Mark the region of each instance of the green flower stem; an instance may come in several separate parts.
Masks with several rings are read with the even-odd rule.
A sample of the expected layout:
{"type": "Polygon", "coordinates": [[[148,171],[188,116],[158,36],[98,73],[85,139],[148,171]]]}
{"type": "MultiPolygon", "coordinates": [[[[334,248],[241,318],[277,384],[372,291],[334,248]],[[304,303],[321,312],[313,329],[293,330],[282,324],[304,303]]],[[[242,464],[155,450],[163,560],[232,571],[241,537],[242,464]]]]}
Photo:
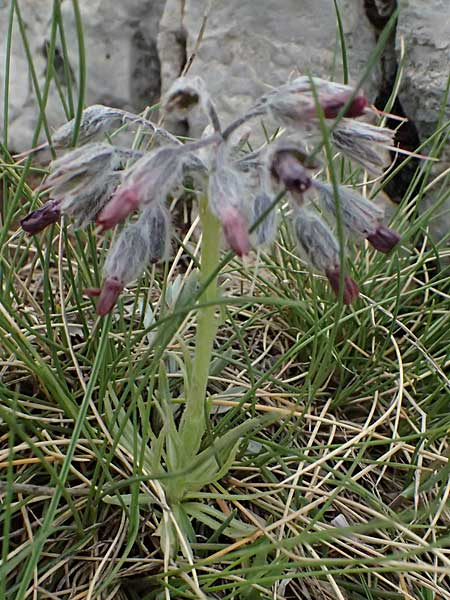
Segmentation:
{"type": "MultiPolygon", "coordinates": [[[[195,348],[191,377],[188,387],[185,408],[179,429],[184,462],[188,462],[198,452],[206,426],[205,419],[206,393],[213,345],[218,326],[218,318],[216,314],[216,306],[213,304],[199,309],[197,313],[197,326],[195,348]]],[[[203,196],[200,202],[200,219],[202,227],[201,270],[200,284],[205,283],[217,269],[220,253],[220,241],[221,237],[220,224],[216,217],[210,211],[207,197],[203,196]]],[[[217,276],[214,276],[199,298],[199,303],[214,302],[217,298],[217,276]]]]}

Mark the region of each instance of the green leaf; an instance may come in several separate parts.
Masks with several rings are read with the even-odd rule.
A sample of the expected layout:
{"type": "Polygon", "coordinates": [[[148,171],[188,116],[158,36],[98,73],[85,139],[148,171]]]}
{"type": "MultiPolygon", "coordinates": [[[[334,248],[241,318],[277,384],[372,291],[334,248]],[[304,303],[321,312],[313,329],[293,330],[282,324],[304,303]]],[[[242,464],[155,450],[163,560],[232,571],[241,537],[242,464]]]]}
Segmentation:
{"type": "MultiPolygon", "coordinates": [[[[130,456],[134,456],[135,443],[137,442],[138,449],[143,447],[144,443],[142,437],[135,429],[126,412],[122,407],[118,406],[118,400],[110,386],[109,392],[104,395],[104,403],[106,415],[106,421],[113,438],[119,437],[119,445],[123,447],[130,456]],[[115,397],[115,407],[112,406],[110,398],[114,401],[115,397]]],[[[144,470],[150,474],[155,474],[154,470],[157,463],[153,452],[151,448],[145,445],[144,458],[144,470]]]]}
{"type": "Polygon", "coordinates": [[[194,304],[196,297],[196,293],[198,289],[199,281],[198,273],[194,270],[185,280],[183,285],[178,293],[173,307],[173,311],[176,312],[182,309],[191,303],[194,304]]]}
{"type": "Polygon", "coordinates": [[[186,478],[189,482],[187,486],[191,490],[198,489],[223,477],[229,470],[234,459],[240,444],[240,438],[251,431],[255,431],[273,422],[278,418],[271,415],[267,416],[254,418],[247,421],[232,429],[218,439],[214,440],[213,444],[198,455],[195,461],[195,466],[186,478]]]}
{"type": "Polygon", "coordinates": [[[171,399],[170,389],[165,366],[163,361],[160,361],[159,377],[158,382],[158,395],[160,402],[161,414],[163,421],[163,425],[167,455],[166,457],[167,467],[169,471],[175,472],[181,468],[183,453],[183,449],[180,445],[180,438],[175,424],[171,399]]]}
{"type": "Polygon", "coordinates": [[[223,534],[233,539],[237,539],[251,535],[256,531],[254,526],[243,522],[235,518],[229,521],[229,516],[218,510],[212,506],[198,502],[186,502],[182,504],[186,514],[201,522],[214,531],[223,527],[223,534]]]}
{"type": "Polygon", "coordinates": [[[190,519],[186,511],[184,504],[175,504],[172,508],[173,513],[182,532],[186,539],[191,543],[195,543],[196,539],[196,535],[190,519]]]}

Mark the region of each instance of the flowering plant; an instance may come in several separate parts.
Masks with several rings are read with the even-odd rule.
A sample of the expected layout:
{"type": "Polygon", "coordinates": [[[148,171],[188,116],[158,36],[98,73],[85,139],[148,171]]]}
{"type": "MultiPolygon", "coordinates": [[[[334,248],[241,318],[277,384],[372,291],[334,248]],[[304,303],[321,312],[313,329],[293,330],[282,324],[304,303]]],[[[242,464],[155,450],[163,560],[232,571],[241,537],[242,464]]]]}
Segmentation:
{"type": "MultiPolygon", "coordinates": [[[[248,112],[223,129],[214,104],[201,78],[178,78],[163,100],[163,110],[183,114],[201,108],[210,122],[204,136],[196,142],[183,143],[162,128],[137,115],[97,105],[87,108],[82,115],[78,148],[71,150],[51,163],[47,180],[39,189],[49,191],[50,201],[21,220],[22,228],[33,235],[66,214],[79,228],[95,222],[103,232],[129,219],[116,237],[105,262],[101,287],[85,290],[89,297],[98,297],[97,314],[103,317],[112,311],[123,289],[138,278],[149,264],[167,260],[170,254],[171,236],[171,218],[166,199],[181,186],[187,174],[193,179],[199,199],[199,212],[203,235],[199,279],[196,338],[193,358],[186,361],[184,411],[177,422],[167,402],[160,401],[163,425],[150,450],[146,472],[164,483],[158,488],[163,509],[179,516],[178,523],[184,523],[193,506],[185,501],[189,494],[224,475],[232,462],[243,434],[261,424],[261,419],[250,419],[202,449],[208,419],[207,388],[213,345],[219,322],[215,306],[218,299],[217,283],[221,232],[232,252],[243,258],[255,247],[268,246],[276,239],[280,210],[290,210],[292,227],[299,254],[314,270],[327,278],[335,294],[347,305],[358,298],[358,286],[343,269],[344,243],[346,237],[365,239],[377,250],[387,254],[399,241],[399,235],[384,224],[382,209],[351,189],[322,181],[316,176],[323,168],[319,158],[323,127],[329,127],[330,139],[335,148],[377,176],[381,175],[393,142],[393,133],[358,119],[370,111],[365,95],[351,87],[315,78],[300,77],[273,90],[257,100],[248,112]],[[96,134],[107,132],[125,119],[149,130],[157,147],[142,151],[92,141],[96,134]],[[241,153],[240,126],[258,117],[272,119],[283,131],[273,141],[248,154],[241,153]],[[281,207],[281,198],[287,199],[287,206],[281,207]]],[[[54,136],[56,149],[66,149],[71,143],[74,123],[68,122],[54,136]]],[[[160,397],[168,397],[165,371],[162,365],[159,377],[160,397]]],[[[174,539],[173,523],[163,519],[161,533],[174,539]]],[[[43,145],[31,151],[40,154],[47,146],[43,145]]],[[[129,438],[123,429],[124,445],[129,438]]]]}
{"type": "MultiPolygon", "coordinates": [[[[286,190],[293,213],[294,232],[301,257],[315,270],[326,275],[335,293],[339,293],[340,247],[335,235],[321,213],[336,218],[339,212],[346,232],[354,237],[366,238],[378,251],[388,252],[399,242],[399,236],[383,224],[383,212],[377,205],[344,186],[336,189],[311,175],[321,166],[318,160],[311,158],[311,146],[320,136],[320,117],[327,122],[343,116],[331,130],[331,139],[336,148],[375,175],[380,175],[386,163],[386,151],[393,145],[393,132],[355,119],[369,111],[365,96],[348,86],[315,78],[300,77],[272,91],[259,99],[249,111],[223,131],[214,105],[201,78],[178,78],[164,100],[164,110],[183,114],[199,106],[206,112],[214,131],[198,142],[182,144],[169,133],[139,116],[95,104],[84,111],[80,129],[80,142],[90,141],[95,134],[109,130],[121,120],[129,120],[149,128],[161,146],[146,153],[98,142],[83,145],[51,163],[49,176],[43,188],[50,190],[50,202],[22,219],[24,231],[36,233],[66,213],[80,227],[95,221],[103,230],[112,228],[139,209],[141,217],[125,227],[118,238],[105,265],[105,280],[101,290],[88,290],[89,295],[99,295],[98,313],[103,316],[113,308],[121,289],[136,279],[151,262],[167,259],[170,245],[170,217],[165,206],[166,199],[189,173],[194,174],[199,188],[207,191],[208,211],[219,222],[228,245],[239,256],[247,255],[253,247],[270,244],[276,236],[277,225],[275,201],[276,194],[286,190]],[[273,143],[250,155],[237,157],[233,143],[234,134],[241,125],[257,116],[268,116],[287,129],[273,143]],[[253,225],[255,235],[249,236],[253,225]]],[[[66,123],[54,136],[57,149],[67,147],[71,141],[72,123],[66,123]]],[[[358,286],[345,275],[343,297],[347,305],[358,296],[358,286]]],[[[33,150],[40,153],[45,145],[33,150]]]]}

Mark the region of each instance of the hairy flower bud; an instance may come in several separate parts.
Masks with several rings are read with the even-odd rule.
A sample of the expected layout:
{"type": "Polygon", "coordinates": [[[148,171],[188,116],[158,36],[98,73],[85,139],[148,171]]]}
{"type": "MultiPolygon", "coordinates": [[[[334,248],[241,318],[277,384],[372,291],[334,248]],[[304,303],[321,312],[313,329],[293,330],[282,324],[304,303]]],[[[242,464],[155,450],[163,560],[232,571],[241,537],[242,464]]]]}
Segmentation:
{"type": "Polygon", "coordinates": [[[170,245],[170,217],[166,208],[158,203],[146,207],[137,221],[126,226],[121,232],[115,241],[107,256],[103,270],[105,278],[101,289],[91,289],[85,290],[86,295],[99,296],[99,301],[97,305],[97,314],[103,316],[111,311],[124,287],[132,282],[140,276],[148,265],[166,259],[169,253],[170,245]]]}
{"type": "Polygon", "coordinates": [[[61,208],[59,200],[50,200],[40,208],[33,211],[20,221],[21,226],[24,231],[29,234],[34,234],[38,233],[47,227],[47,226],[56,222],[61,218],[61,208]]]}
{"type": "Polygon", "coordinates": [[[178,77],[170,87],[163,100],[163,108],[168,112],[174,112],[178,114],[184,114],[200,103],[202,96],[206,92],[203,80],[199,77],[178,77]]]}
{"type": "Polygon", "coordinates": [[[69,194],[75,195],[81,192],[89,184],[98,184],[99,180],[105,181],[113,170],[117,169],[128,158],[133,156],[134,151],[115,147],[108,144],[93,143],[78,148],[51,162],[49,166],[50,173],[46,180],[38,189],[43,190],[50,190],[52,197],[56,199],[62,199],[69,194]]]}
{"type": "Polygon", "coordinates": [[[323,111],[325,118],[333,119],[348,105],[343,116],[350,117],[359,117],[366,111],[367,101],[362,92],[357,92],[350,86],[315,78],[304,77],[298,78],[287,84],[283,85],[261,98],[257,106],[263,108],[277,120],[285,125],[304,128],[318,119],[317,102],[323,111]],[[350,100],[353,95],[356,96],[350,100]]]}
{"type": "Polygon", "coordinates": [[[67,194],[61,204],[61,212],[69,217],[73,220],[75,227],[83,228],[90,224],[95,222],[99,214],[110,200],[112,195],[119,185],[120,179],[120,172],[110,172],[107,177],[105,176],[93,181],[77,194],[67,194]]]}
{"type": "MultiPolygon", "coordinates": [[[[338,191],[339,206],[344,225],[349,233],[364,237],[375,231],[382,222],[383,218],[383,210],[376,204],[366,199],[359,194],[343,186],[339,186],[338,191]]],[[[314,180],[314,187],[319,190],[322,203],[325,209],[336,216],[336,206],[333,185],[314,180]]]]}
{"type": "Polygon", "coordinates": [[[325,118],[335,119],[348,102],[349,104],[343,116],[351,118],[356,118],[362,116],[365,112],[368,105],[367,99],[361,90],[356,91],[352,86],[335,82],[325,80],[318,78],[312,78],[312,84],[315,88],[319,103],[324,113],[325,118]],[[351,96],[355,97],[350,101],[351,96]]]}
{"type": "Polygon", "coordinates": [[[220,125],[216,109],[207,90],[203,80],[199,77],[186,76],[177,78],[168,91],[163,101],[163,108],[168,112],[173,113],[180,118],[185,118],[187,113],[199,105],[207,116],[215,131],[220,131],[220,125]]]}
{"type": "Polygon", "coordinates": [[[170,252],[171,230],[171,221],[169,213],[165,206],[159,203],[154,203],[145,208],[136,224],[141,227],[146,236],[148,236],[149,244],[149,263],[155,263],[166,260],[170,252]]]}
{"type": "Polygon", "coordinates": [[[211,211],[215,214],[222,224],[224,235],[230,247],[240,256],[246,255],[250,250],[250,239],[248,229],[248,223],[246,217],[246,211],[243,204],[243,198],[246,194],[244,179],[242,175],[224,162],[220,168],[216,168],[211,174],[209,180],[209,191],[208,195],[211,211]]]}
{"type": "Polygon", "coordinates": [[[287,190],[296,194],[302,194],[308,190],[312,184],[311,178],[294,153],[289,150],[276,150],[272,157],[270,167],[270,171],[274,179],[282,184],[287,190]]]}
{"type": "MultiPolygon", "coordinates": [[[[284,84],[277,89],[294,93],[311,93],[314,88],[317,94],[331,96],[346,93],[350,96],[355,92],[355,88],[351,85],[328,80],[318,77],[312,77],[308,75],[302,75],[284,84]]],[[[360,90],[356,92],[356,97],[364,96],[363,92],[360,90]]]]}
{"type": "MultiPolygon", "coordinates": [[[[98,104],[87,107],[83,112],[80,123],[78,137],[78,142],[80,145],[85,143],[97,135],[108,131],[112,128],[120,125],[123,119],[123,112],[119,109],[114,108],[98,104]]],[[[68,147],[72,142],[75,124],[75,119],[72,119],[57,130],[52,139],[54,146],[59,147],[68,147]]]]}
{"type": "Polygon", "coordinates": [[[248,254],[251,248],[247,221],[242,213],[232,206],[228,206],[222,212],[222,226],[225,238],[230,247],[238,256],[242,257],[248,254]]]}
{"type": "Polygon", "coordinates": [[[302,207],[296,210],[294,221],[294,229],[301,257],[320,273],[324,273],[328,270],[333,269],[339,265],[339,246],[335,236],[318,214],[302,207]]]}
{"type": "MultiPolygon", "coordinates": [[[[276,207],[270,210],[265,216],[253,232],[253,236],[257,246],[263,246],[270,245],[276,237],[277,229],[277,220],[278,212],[276,207]]],[[[253,204],[253,223],[256,223],[262,216],[272,205],[274,201],[274,198],[262,190],[255,196],[253,204]]]]}
{"type": "MultiPolygon", "coordinates": [[[[338,243],[335,237],[323,220],[315,213],[304,208],[297,209],[294,224],[294,229],[301,258],[302,258],[316,270],[321,273],[326,275],[336,295],[339,291],[339,266],[340,262],[339,247],[338,243]]],[[[344,279],[344,289],[343,296],[345,304],[350,304],[358,295],[358,288],[356,284],[350,277],[346,276],[344,279]]]]}
{"type": "MultiPolygon", "coordinates": [[[[348,275],[344,275],[343,286],[344,287],[343,294],[343,300],[344,304],[349,305],[353,303],[357,299],[359,295],[359,290],[358,286],[354,280],[348,275]]],[[[327,270],[325,273],[330,284],[336,296],[340,295],[339,294],[340,286],[340,267],[336,267],[333,269],[327,270]]]]}
{"type": "MultiPolygon", "coordinates": [[[[83,111],[79,127],[78,140],[78,144],[83,144],[94,137],[96,135],[109,130],[114,126],[121,125],[123,114],[121,110],[103,105],[97,104],[88,107],[83,111]]],[[[55,147],[68,147],[72,142],[76,119],[74,119],[61,126],[54,134],[52,140],[55,147]]]]}
{"type": "Polygon", "coordinates": [[[380,225],[375,232],[367,236],[367,239],[372,245],[375,249],[383,253],[388,253],[397,245],[401,238],[399,234],[393,230],[383,225],[380,225]]]}
{"type": "MultiPolygon", "coordinates": [[[[175,136],[140,116],[123,110],[98,104],[87,107],[82,113],[78,133],[78,137],[77,141],[79,145],[85,144],[94,138],[119,126],[123,123],[128,121],[148,129],[157,140],[159,142],[169,143],[178,145],[180,143],[175,136]]],[[[76,119],[72,119],[57,129],[52,136],[52,146],[56,149],[68,148],[72,144],[76,121],[76,119]]],[[[49,145],[47,142],[17,155],[16,159],[31,154],[35,154],[49,149],[49,145]]]]}
{"type": "Polygon", "coordinates": [[[49,166],[50,174],[44,186],[46,188],[52,187],[60,178],[67,179],[71,176],[84,175],[84,176],[101,174],[106,170],[116,170],[123,167],[126,161],[130,159],[137,159],[142,157],[143,152],[123,147],[115,146],[108,143],[95,142],[81,146],[64,154],[57,159],[52,161],[49,166]]]}
{"type": "Polygon", "coordinates": [[[184,164],[192,164],[191,155],[181,147],[166,146],[155,150],[139,159],[133,166],[124,173],[122,183],[110,201],[97,217],[97,224],[101,226],[103,230],[110,229],[122,221],[139,207],[145,206],[158,201],[164,201],[169,192],[183,179],[184,164]]]}
{"type": "Polygon", "coordinates": [[[104,231],[112,228],[124,220],[139,207],[140,201],[139,195],[136,186],[126,187],[122,185],[116,191],[113,196],[96,217],[96,223],[100,226],[102,231],[104,231]]]}
{"type": "MultiPolygon", "coordinates": [[[[79,125],[78,138],[78,144],[82,145],[89,141],[96,136],[120,124],[123,117],[121,110],[102,105],[93,105],[86,108],[82,113],[79,125]]],[[[76,119],[72,119],[58,128],[52,135],[52,146],[56,149],[67,148],[72,145],[76,119]]],[[[47,142],[16,156],[19,157],[33,153],[34,154],[48,149],[50,145],[47,142]]]]}
{"type": "Polygon", "coordinates": [[[167,190],[177,183],[182,174],[186,152],[184,147],[178,147],[166,146],[152,151],[140,158],[124,175],[124,184],[136,184],[139,188],[143,203],[147,203],[153,200],[157,196],[161,197],[165,196],[168,192],[159,193],[160,188],[167,190]]]}
{"type": "MultiPolygon", "coordinates": [[[[400,236],[394,231],[384,226],[383,221],[384,212],[379,206],[356,193],[340,185],[339,190],[339,202],[342,219],[345,227],[349,233],[355,235],[365,238],[378,250],[385,253],[390,251],[400,240],[400,236]]],[[[320,182],[316,180],[313,185],[320,191],[322,202],[325,208],[334,215],[336,215],[336,206],[334,195],[333,187],[328,184],[320,182]]]]}
{"type": "Polygon", "coordinates": [[[124,286],[130,283],[139,277],[150,261],[150,241],[148,235],[147,229],[137,222],[125,227],[121,232],[115,241],[107,256],[104,267],[104,274],[106,279],[114,278],[124,286]]]}
{"type": "Polygon", "coordinates": [[[383,173],[384,168],[389,164],[389,149],[392,148],[394,135],[393,130],[379,127],[362,122],[343,119],[332,131],[331,139],[336,148],[352,160],[363,166],[368,171],[374,175],[379,176],[383,173]]]}
{"type": "Polygon", "coordinates": [[[135,152],[131,150],[114,147],[108,144],[89,144],[70,152],[51,163],[49,169],[51,174],[39,188],[49,190],[51,197],[60,207],[61,213],[67,215],[73,219],[77,227],[83,227],[90,223],[94,222],[97,215],[108,201],[119,182],[120,176],[115,170],[127,159],[133,156],[135,152]]]}
{"type": "Polygon", "coordinates": [[[112,309],[124,287],[139,277],[150,263],[154,263],[167,258],[170,247],[170,217],[166,208],[158,203],[146,207],[136,222],[128,225],[122,230],[109,252],[104,265],[104,273],[105,279],[101,290],[95,289],[85,291],[88,295],[100,297],[97,309],[98,315],[105,315],[112,309]]]}
{"type": "Polygon", "coordinates": [[[99,297],[96,311],[99,316],[104,316],[110,312],[115,305],[123,289],[123,284],[115,278],[107,278],[104,282],[102,288],[89,288],[84,290],[85,294],[90,297],[99,297]]]}

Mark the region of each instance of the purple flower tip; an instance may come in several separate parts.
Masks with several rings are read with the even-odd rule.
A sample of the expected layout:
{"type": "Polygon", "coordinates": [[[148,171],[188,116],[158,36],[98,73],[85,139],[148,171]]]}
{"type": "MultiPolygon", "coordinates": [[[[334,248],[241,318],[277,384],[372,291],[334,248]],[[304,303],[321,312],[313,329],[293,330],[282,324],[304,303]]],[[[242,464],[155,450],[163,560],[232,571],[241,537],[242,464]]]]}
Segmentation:
{"type": "Polygon", "coordinates": [[[88,288],[83,291],[88,297],[99,297],[96,311],[99,316],[104,316],[110,312],[116,303],[123,289],[123,284],[115,278],[109,278],[105,280],[102,288],[88,288]]]}
{"type": "Polygon", "coordinates": [[[33,211],[20,221],[21,226],[24,231],[29,234],[36,234],[46,228],[47,226],[56,222],[60,219],[61,213],[59,200],[51,200],[40,208],[33,211]]]}
{"type": "Polygon", "coordinates": [[[312,180],[293,153],[288,150],[279,150],[275,155],[271,167],[271,171],[276,180],[281,181],[284,186],[290,191],[293,192],[304,193],[312,184],[312,180]]]}
{"type": "Polygon", "coordinates": [[[112,228],[122,221],[132,212],[138,208],[139,202],[139,196],[135,188],[130,187],[117,190],[113,197],[103,209],[97,217],[96,223],[101,226],[103,231],[112,228]]]}
{"type": "Polygon", "coordinates": [[[245,218],[239,211],[232,207],[229,207],[224,213],[221,218],[224,235],[229,245],[240,258],[250,252],[250,240],[248,230],[248,225],[245,218]]]}
{"type": "MultiPolygon", "coordinates": [[[[328,99],[321,101],[321,103],[324,113],[325,118],[331,119],[336,118],[340,111],[346,103],[350,95],[345,94],[340,97],[331,97],[328,99]]],[[[343,116],[350,118],[355,118],[363,115],[368,104],[367,100],[363,94],[354,98],[350,105],[343,116]]]]}
{"type": "MultiPolygon", "coordinates": [[[[359,294],[359,290],[358,286],[354,280],[350,276],[346,275],[344,277],[344,287],[343,300],[344,304],[349,305],[358,298],[359,294]]],[[[326,270],[326,275],[333,290],[336,296],[340,295],[339,294],[340,272],[339,266],[332,269],[326,270]]]]}
{"type": "Polygon", "coordinates": [[[347,111],[345,116],[349,118],[355,118],[363,115],[368,105],[368,102],[365,96],[357,96],[353,101],[347,111]]]}
{"type": "Polygon", "coordinates": [[[387,253],[394,248],[401,239],[399,234],[393,230],[383,225],[380,225],[375,232],[367,237],[368,240],[372,245],[375,249],[383,253],[387,253]]]}

